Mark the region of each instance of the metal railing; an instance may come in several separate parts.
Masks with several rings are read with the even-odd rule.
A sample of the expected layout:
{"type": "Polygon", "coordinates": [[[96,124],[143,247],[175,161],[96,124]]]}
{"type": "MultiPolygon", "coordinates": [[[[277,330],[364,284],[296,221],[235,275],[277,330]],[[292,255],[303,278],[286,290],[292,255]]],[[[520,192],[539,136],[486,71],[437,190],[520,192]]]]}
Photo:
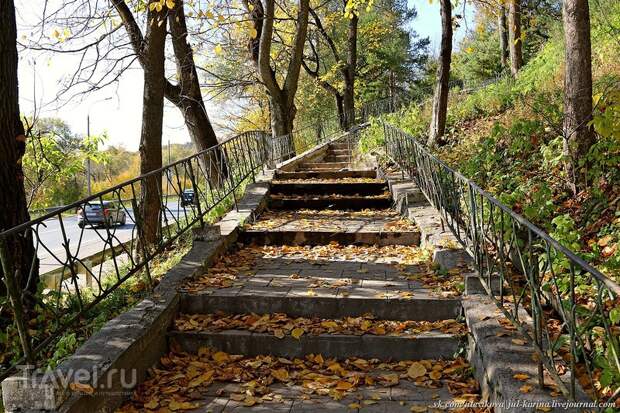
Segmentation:
{"type": "Polygon", "coordinates": [[[429,201],[440,213],[443,221],[472,256],[486,291],[504,315],[535,350],[539,367],[538,381],[540,385],[553,385],[566,396],[573,399],[583,396],[578,383],[588,396],[600,401],[614,401],[620,393],[620,365],[618,339],[620,332],[620,286],[557,241],[433,155],[412,136],[401,130],[383,122],[386,155],[414,180],[429,201]],[[524,310],[531,316],[530,322],[522,317],[524,310]]]}
{"type": "Polygon", "coordinates": [[[10,303],[8,307],[2,306],[2,328],[10,333],[13,321],[20,339],[21,354],[2,366],[0,378],[6,377],[18,364],[36,364],[65,332],[92,317],[94,308],[127,281],[138,274],[149,287],[153,285],[152,261],[191,228],[197,225],[204,226],[207,215],[226,200],[236,203],[236,192],[265,165],[268,155],[264,149],[271,136],[264,132],[255,131],[243,133],[206,150],[125,182],[0,233],[0,254],[3,266],[2,276],[10,303]],[[13,256],[9,246],[21,239],[33,239],[34,253],[29,274],[20,273],[18,263],[12,262],[13,256]],[[89,218],[85,207],[93,204],[103,204],[106,211],[103,215],[89,218]],[[158,208],[147,210],[143,204],[149,198],[158,208]],[[88,258],[97,253],[99,266],[94,267],[88,258]],[[79,223],[74,213],[80,209],[86,220],[79,223]],[[54,275],[45,279],[39,279],[42,272],[54,275]],[[31,293],[33,285],[40,285],[38,293],[31,293]],[[193,197],[187,194],[183,197],[184,190],[193,190],[193,197]],[[148,195],[148,188],[156,190],[148,195]]]}

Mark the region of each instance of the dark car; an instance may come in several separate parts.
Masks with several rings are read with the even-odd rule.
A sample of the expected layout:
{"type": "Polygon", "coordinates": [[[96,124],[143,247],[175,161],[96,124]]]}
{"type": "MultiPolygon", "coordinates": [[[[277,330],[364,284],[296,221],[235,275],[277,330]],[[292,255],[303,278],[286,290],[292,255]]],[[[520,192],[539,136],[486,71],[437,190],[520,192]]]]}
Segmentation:
{"type": "Polygon", "coordinates": [[[78,210],[78,226],[83,229],[86,225],[99,226],[112,226],[117,224],[124,225],[126,224],[126,213],[120,209],[111,202],[107,201],[99,202],[93,201],[78,210]]]}
{"type": "Polygon", "coordinates": [[[198,201],[197,197],[195,195],[194,190],[190,189],[185,189],[181,194],[180,199],[181,197],[181,206],[184,207],[194,205],[196,205],[198,201]]]}

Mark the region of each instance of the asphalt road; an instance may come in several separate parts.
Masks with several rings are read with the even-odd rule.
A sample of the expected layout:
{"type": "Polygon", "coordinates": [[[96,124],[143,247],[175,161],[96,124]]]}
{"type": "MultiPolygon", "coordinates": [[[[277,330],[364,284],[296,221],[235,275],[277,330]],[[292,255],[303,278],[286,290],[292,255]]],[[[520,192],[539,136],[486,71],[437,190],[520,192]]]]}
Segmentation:
{"type": "MultiPolygon", "coordinates": [[[[40,273],[44,274],[60,267],[66,259],[66,248],[68,247],[71,254],[80,258],[85,258],[103,250],[106,245],[108,234],[104,227],[95,228],[88,226],[82,229],[78,225],[77,215],[62,216],[62,221],[58,219],[52,219],[45,221],[45,226],[41,225],[37,230],[39,241],[37,254],[40,261],[40,273]]],[[[114,237],[112,243],[115,246],[128,241],[134,237],[136,232],[131,209],[125,226],[116,225],[110,229],[110,234],[114,237]]],[[[191,207],[183,208],[177,200],[171,200],[166,203],[167,209],[166,214],[170,225],[174,217],[183,218],[191,213],[191,207]]]]}

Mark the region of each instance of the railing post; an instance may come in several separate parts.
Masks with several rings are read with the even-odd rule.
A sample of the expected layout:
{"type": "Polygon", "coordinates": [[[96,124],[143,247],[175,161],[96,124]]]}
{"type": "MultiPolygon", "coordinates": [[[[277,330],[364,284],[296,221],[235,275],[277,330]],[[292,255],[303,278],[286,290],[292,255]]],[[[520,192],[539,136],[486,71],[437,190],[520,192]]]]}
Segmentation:
{"type": "Polygon", "coordinates": [[[28,363],[34,365],[35,361],[30,342],[30,336],[26,327],[24,311],[22,300],[22,296],[17,285],[19,270],[15,270],[5,238],[0,238],[0,259],[2,263],[2,268],[9,298],[14,315],[14,318],[23,352],[28,363]]]}

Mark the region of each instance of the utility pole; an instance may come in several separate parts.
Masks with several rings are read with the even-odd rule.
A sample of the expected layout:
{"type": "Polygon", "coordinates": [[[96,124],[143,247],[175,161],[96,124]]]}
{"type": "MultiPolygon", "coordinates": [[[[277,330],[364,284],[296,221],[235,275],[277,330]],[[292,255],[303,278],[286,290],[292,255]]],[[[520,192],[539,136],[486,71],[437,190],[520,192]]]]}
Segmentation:
{"type": "MultiPolygon", "coordinates": [[[[87,193],[89,197],[92,193],[91,188],[91,160],[89,156],[87,159],[87,193]]],[[[88,112],[87,117],[87,136],[90,137],[90,116],[88,112]]]]}

